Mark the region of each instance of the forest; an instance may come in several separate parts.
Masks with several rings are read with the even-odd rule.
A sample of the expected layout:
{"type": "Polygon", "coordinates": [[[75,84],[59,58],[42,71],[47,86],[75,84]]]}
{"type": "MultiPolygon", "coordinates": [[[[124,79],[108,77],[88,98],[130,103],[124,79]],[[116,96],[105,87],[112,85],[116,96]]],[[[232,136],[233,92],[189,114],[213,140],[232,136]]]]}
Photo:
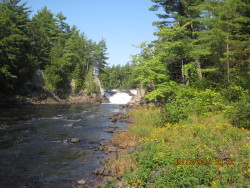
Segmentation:
{"type": "Polygon", "coordinates": [[[0,74],[1,100],[6,100],[11,96],[29,96],[37,90],[47,90],[52,92],[61,97],[68,96],[70,88],[70,83],[74,82],[75,87],[73,92],[77,93],[83,90],[89,93],[96,92],[100,89],[94,85],[92,73],[95,66],[101,72],[105,66],[107,58],[106,53],[107,47],[104,39],[98,42],[89,39],[74,25],[71,27],[67,24],[66,19],[62,12],[55,14],[45,7],[40,10],[31,17],[31,13],[30,8],[27,8],[26,3],[21,4],[19,0],[1,0],[0,3],[0,68],[0,74]],[[92,84],[86,84],[87,81],[92,84]]]}
{"type": "MultiPolygon", "coordinates": [[[[108,165],[124,179],[123,183],[131,187],[248,187],[250,174],[249,165],[250,146],[249,141],[250,111],[250,0],[151,0],[154,5],[148,9],[154,11],[161,20],[153,23],[159,30],[154,33],[157,37],[155,41],[144,42],[137,47],[141,49],[139,54],[132,55],[131,62],[125,65],[107,66],[107,49],[105,40],[95,42],[88,38],[74,26],[70,27],[66,22],[66,17],[61,13],[54,14],[46,7],[38,11],[34,16],[30,17],[31,11],[25,4],[20,4],[20,0],[0,0],[0,95],[2,101],[11,96],[28,96],[33,92],[41,87],[62,97],[68,96],[71,83],[75,84],[75,94],[83,91],[87,93],[98,92],[99,88],[95,84],[93,80],[93,69],[97,68],[100,73],[99,77],[104,88],[143,88],[146,92],[146,107],[133,110],[129,114],[134,123],[126,131],[112,139],[131,147],[137,147],[136,151],[131,154],[121,156],[108,165]],[[42,74],[44,79],[40,82],[37,75],[42,74]],[[165,13],[157,13],[161,9],[165,13]]],[[[110,181],[106,187],[116,187],[114,182],[110,181]]]]}
{"type": "Polygon", "coordinates": [[[139,47],[141,50],[140,54],[132,55],[131,63],[121,66],[105,67],[100,77],[105,88],[137,88],[141,87],[145,89],[147,93],[147,100],[165,108],[166,112],[166,120],[175,123],[188,117],[187,113],[204,113],[217,111],[225,113],[231,118],[233,123],[241,127],[249,127],[249,99],[250,77],[250,29],[249,25],[250,21],[250,8],[249,1],[245,0],[220,0],[222,1],[208,0],[171,1],[165,0],[151,0],[156,4],[150,8],[150,11],[164,10],[165,14],[157,14],[162,21],[152,23],[159,29],[155,34],[159,39],[149,42],[143,42],[139,47]],[[192,105],[192,109],[188,108],[192,105]]]}
{"type": "MultiPolygon", "coordinates": [[[[250,174],[249,165],[250,146],[249,141],[250,115],[250,6],[249,0],[151,0],[154,4],[149,11],[155,11],[160,20],[153,23],[159,30],[155,33],[157,40],[142,43],[139,47],[142,52],[132,56],[131,63],[124,66],[106,67],[101,78],[105,87],[118,87],[123,88],[132,87],[145,89],[147,102],[153,104],[154,107],[146,107],[133,110],[129,114],[134,121],[127,132],[115,136],[112,141],[125,145],[137,148],[136,152],[118,158],[116,162],[109,163],[112,171],[117,173],[119,177],[123,175],[125,184],[132,187],[248,187],[250,174]],[[157,13],[161,9],[165,13],[157,13]]],[[[116,182],[109,181],[108,186],[115,187],[116,182]]]]}

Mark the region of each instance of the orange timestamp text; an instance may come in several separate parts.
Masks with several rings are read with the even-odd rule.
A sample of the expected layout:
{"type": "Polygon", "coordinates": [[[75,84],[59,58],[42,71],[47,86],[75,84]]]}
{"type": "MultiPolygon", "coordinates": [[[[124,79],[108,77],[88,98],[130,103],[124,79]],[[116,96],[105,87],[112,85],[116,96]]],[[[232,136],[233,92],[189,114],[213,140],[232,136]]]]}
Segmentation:
{"type": "Polygon", "coordinates": [[[177,165],[214,165],[212,164],[217,165],[234,165],[234,163],[235,159],[229,158],[223,158],[225,159],[220,158],[216,158],[212,160],[213,159],[189,159],[177,158],[179,159],[174,159],[174,164],[177,165]]]}

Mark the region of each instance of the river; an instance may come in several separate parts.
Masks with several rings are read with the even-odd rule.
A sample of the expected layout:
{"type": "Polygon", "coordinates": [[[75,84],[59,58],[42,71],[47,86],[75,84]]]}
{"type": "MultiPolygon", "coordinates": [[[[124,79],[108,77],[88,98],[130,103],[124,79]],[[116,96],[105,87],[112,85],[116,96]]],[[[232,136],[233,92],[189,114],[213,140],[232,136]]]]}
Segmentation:
{"type": "MultiPolygon", "coordinates": [[[[89,182],[94,181],[95,177],[93,173],[94,169],[100,166],[100,161],[104,154],[97,149],[99,145],[99,141],[109,139],[112,135],[103,131],[112,124],[104,115],[115,112],[126,112],[126,109],[118,108],[111,104],[99,104],[97,105],[41,105],[0,108],[0,187],[71,187],[73,182],[80,179],[88,180],[89,182]],[[72,138],[78,138],[82,141],[78,143],[72,143],[68,140],[72,138]]],[[[115,123],[121,128],[126,128],[127,123],[115,123]]]]}

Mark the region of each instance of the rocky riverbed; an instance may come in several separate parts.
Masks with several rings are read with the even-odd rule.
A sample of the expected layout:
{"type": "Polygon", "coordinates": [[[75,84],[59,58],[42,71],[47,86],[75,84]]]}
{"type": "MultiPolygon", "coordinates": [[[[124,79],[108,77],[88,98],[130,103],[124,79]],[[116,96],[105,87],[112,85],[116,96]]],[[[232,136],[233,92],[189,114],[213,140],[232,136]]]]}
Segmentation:
{"type": "MultiPolygon", "coordinates": [[[[113,134],[113,137],[108,141],[100,141],[98,150],[104,152],[105,156],[100,162],[102,166],[101,167],[94,170],[94,174],[96,174],[99,178],[99,182],[94,186],[98,187],[102,187],[106,184],[110,182],[114,184],[118,187],[127,187],[124,185],[123,178],[123,171],[122,173],[124,167],[116,167],[112,165],[118,160],[131,153],[135,152],[136,150],[139,146],[135,144],[132,139],[129,143],[122,139],[126,135],[127,131],[123,129],[120,129],[114,125],[109,127],[106,131],[113,134]]],[[[120,122],[133,123],[133,122],[129,117],[127,114],[121,113],[112,113],[114,114],[110,114],[104,115],[109,118],[111,122],[115,122],[119,121],[120,122]]]]}
{"type": "Polygon", "coordinates": [[[95,183],[91,185],[87,185],[87,180],[83,179],[78,180],[72,185],[76,188],[101,188],[110,182],[121,188],[127,186],[124,186],[123,177],[120,168],[113,167],[113,165],[118,159],[122,158],[127,155],[136,151],[139,146],[134,144],[133,139],[131,143],[123,142],[123,139],[119,139],[125,136],[127,130],[119,128],[115,123],[121,122],[132,123],[132,121],[126,113],[116,112],[112,114],[105,114],[104,117],[108,117],[109,121],[114,123],[104,130],[104,131],[113,135],[110,140],[103,140],[99,142],[99,145],[97,150],[104,153],[104,157],[100,161],[100,167],[95,169],[93,172],[97,178],[95,183]]]}

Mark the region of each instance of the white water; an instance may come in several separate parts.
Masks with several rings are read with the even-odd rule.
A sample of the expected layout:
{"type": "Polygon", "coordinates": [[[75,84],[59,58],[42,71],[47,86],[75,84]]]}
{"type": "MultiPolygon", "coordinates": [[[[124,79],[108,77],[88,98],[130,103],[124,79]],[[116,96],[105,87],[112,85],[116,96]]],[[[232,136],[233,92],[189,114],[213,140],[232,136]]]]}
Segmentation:
{"type": "Polygon", "coordinates": [[[129,103],[133,96],[137,94],[137,91],[135,90],[126,90],[125,92],[122,90],[113,89],[112,91],[111,89],[112,94],[108,92],[105,92],[105,96],[107,97],[111,104],[125,104],[129,103]],[[127,92],[129,91],[132,95],[129,95],[127,92]]]}
{"type": "Polygon", "coordinates": [[[137,95],[137,90],[135,89],[133,89],[129,91],[134,95],[137,95]]]}

